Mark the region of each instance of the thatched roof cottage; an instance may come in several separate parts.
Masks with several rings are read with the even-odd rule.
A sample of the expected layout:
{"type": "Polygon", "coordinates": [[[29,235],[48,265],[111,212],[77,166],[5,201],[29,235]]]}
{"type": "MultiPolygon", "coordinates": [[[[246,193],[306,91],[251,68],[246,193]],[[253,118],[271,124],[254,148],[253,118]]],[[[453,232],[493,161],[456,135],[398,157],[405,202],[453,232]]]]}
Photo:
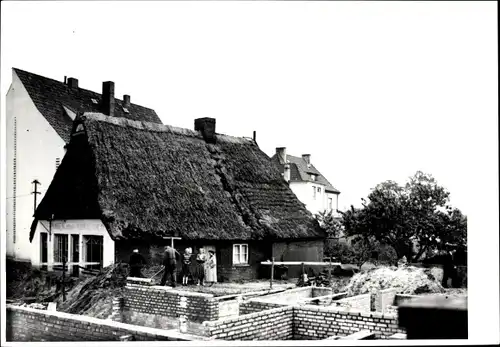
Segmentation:
{"type": "Polygon", "coordinates": [[[40,233],[94,234],[102,236],[103,252],[91,245],[91,252],[82,243],[83,236],[76,241],[75,247],[67,246],[69,259],[74,251],[77,257],[102,261],[106,265],[115,261],[127,261],[132,248],[138,248],[152,261],[158,261],[163,246],[175,238],[175,248],[182,252],[185,247],[215,249],[218,263],[217,271],[219,280],[259,277],[261,269],[260,263],[274,256],[276,260],[298,260],[321,261],[325,235],[314,218],[296,197],[270,159],[252,139],[233,137],[215,133],[215,119],[203,118],[195,120],[195,130],[177,128],[170,126],[107,116],[97,113],[86,113],[75,119],[67,152],[44,198],[36,210],[30,238],[40,237],[40,233]]]}

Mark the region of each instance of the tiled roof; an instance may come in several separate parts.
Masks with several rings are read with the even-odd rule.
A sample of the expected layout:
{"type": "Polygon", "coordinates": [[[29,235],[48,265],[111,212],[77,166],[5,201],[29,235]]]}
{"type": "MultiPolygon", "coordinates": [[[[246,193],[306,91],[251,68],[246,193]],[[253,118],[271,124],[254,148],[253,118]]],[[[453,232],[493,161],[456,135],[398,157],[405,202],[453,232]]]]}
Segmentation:
{"type": "MultiPolygon", "coordinates": [[[[287,154],[286,157],[287,160],[290,165],[290,181],[300,181],[313,182],[318,183],[324,185],[326,191],[336,193],[340,193],[340,191],[335,188],[312,164],[308,166],[306,161],[302,157],[298,157],[287,154]],[[317,175],[315,181],[312,180],[310,174],[314,174],[317,175]]],[[[271,157],[274,164],[279,168],[280,172],[284,172],[284,164],[280,162],[280,160],[276,154],[271,157]]]]}
{"type": "MultiPolygon", "coordinates": [[[[73,122],[63,107],[64,106],[75,112],[101,112],[100,106],[101,94],[81,88],[72,89],[63,82],[51,79],[15,68],[13,69],[23,84],[37,108],[64,141],[68,144],[73,122]],[[97,103],[92,102],[93,98],[97,103]]],[[[114,116],[119,117],[124,117],[133,120],[144,121],[163,124],[154,110],[134,104],[130,104],[128,108],[129,113],[124,112],[122,106],[122,100],[115,98],[115,111],[114,116]]]]}

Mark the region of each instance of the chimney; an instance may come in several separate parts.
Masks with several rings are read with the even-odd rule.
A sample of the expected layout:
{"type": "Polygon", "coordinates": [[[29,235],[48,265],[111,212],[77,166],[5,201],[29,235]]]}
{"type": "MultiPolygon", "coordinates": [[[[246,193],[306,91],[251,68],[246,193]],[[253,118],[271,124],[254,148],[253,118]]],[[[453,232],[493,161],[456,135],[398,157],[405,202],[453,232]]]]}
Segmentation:
{"type": "Polygon", "coordinates": [[[114,82],[110,81],[106,81],[108,82],[103,82],[102,89],[102,112],[107,115],[109,116],[113,116],[114,114],[115,105],[114,90],[114,82]]]}
{"type": "Polygon", "coordinates": [[[203,137],[207,143],[215,143],[216,139],[215,132],[216,120],[213,118],[204,117],[206,118],[201,118],[195,119],[194,130],[196,131],[200,131],[203,137]]]}
{"type": "Polygon", "coordinates": [[[78,89],[78,79],[70,77],[69,77],[67,81],[67,84],[70,89],[78,89]]]}
{"type": "Polygon", "coordinates": [[[67,82],[67,76],[64,76],[64,83],[66,86],[67,82]]]}
{"type": "Polygon", "coordinates": [[[280,163],[283,164],[287,162],[286,153],[286,147],[277,147],[276,150],[276,154],[278,157],[280,163]]]}
{"type": "Polygon", "coordinates": [[[256,142],[256,131],[253,131],[253,141],[256,142]]]}
{"type": "Polygon", "coordinates": [[[289,163],[285,163],[284,166],[284,172],[283,176],[286,182],[289,182],[290,180],[290,165],[289,163]]]}
{"type": "Polygon", "coordinates": [[[309,154],[302,154],[303,161],[304,160],[305,160],[308,166],[309,167],[311,163],[310,160],[311,155],[309,154]]]}
{"type": "Polygon", "coordinates": [[[130,106],[130,95],[124,95],[123,98],[123,104],[122,104],[124,108],[129,108],[130,106]]]}

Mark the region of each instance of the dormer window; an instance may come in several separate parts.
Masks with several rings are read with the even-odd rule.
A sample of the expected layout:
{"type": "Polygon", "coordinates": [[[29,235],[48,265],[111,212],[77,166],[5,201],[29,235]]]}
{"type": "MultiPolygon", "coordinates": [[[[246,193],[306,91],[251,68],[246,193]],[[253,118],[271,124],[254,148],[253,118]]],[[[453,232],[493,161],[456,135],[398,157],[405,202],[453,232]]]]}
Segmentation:
{"type": "Polygon", "coordinates": [[[56,171],[60,165],[61,160],[58,156],[58,158],[56,158],[55,163],[56,161],[56,166],[55,164],[56,167],[56,171]]]}
{"type": "Polygon", "coordinates": [[[127,108],[123,107],[122,108],[124,112],[124,113],[129,114],[129,110],[127,108]]]}
{"type": "Polygon", "coordinates": [[[312,181],[316,181],[317,179],[317,175],[313,174],[310,174],[310,177],[312,181]]]}
{"type": "Polygon", "coordinates": [[[98,104],[98,102],[95,98],[91,98],[92,103],[94,104],[98,104]]]}

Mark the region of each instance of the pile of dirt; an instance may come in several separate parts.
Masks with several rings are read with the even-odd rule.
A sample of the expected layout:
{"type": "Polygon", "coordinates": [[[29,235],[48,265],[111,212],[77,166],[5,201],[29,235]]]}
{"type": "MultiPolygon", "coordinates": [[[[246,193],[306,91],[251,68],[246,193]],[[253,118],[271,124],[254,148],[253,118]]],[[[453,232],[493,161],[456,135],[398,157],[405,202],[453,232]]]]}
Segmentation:
{"type": "Polygon", "coordinates": [[[121,296],[124,287],[126,283],[127,271],[125,267],[121,264],[117,264],[103,269],[100,274],[93,276],[82,277],[81,281],[75,286],[67,292],[65,302],[60,295],[57,300],[57,310],[68,313],[85,315],[105,319],[112,313],[112,303],[113,297],[121,296]]]}
{"type": "Polygon", "coordinates": [[[384,266],[364,271],[354,275],[346,288],[349,296],[358,295],[368,293],[373,293],[383,289],[396,288],[398,293],[414,295],[426,293],[444,293],[445,291],[431,269],[412,267],[414,266],[388,267],[384,266]]]}

